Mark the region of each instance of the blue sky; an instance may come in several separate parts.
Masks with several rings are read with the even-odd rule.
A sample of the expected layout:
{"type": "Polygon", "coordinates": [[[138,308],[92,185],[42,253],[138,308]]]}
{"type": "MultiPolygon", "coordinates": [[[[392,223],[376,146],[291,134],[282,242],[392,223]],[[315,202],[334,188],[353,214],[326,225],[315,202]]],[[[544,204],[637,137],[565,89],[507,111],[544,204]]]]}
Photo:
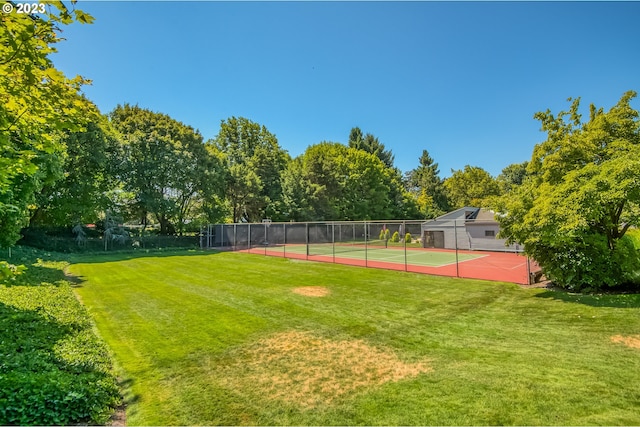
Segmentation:
{"type": "MultiPolygon", "coordinates": [[[[373,134],[395,154],[396,166],[405,172],[416,167],[423,148],[439,163],[442,178],[468,164],[482,167],[495,176],[508,164],[529,160],[534,145],[546,139],[533,113],[549,109],[555,113],[568,107],[567,97],[581,97],[586,116],[590,102],[609,110],[626,90],[640,90],[640,2],[177,2],[79,1],[77,7],[95,16],[94,24],[66,26],[57,54],[51,56],[56,66],[70,76],[79,74],[94,81],[83,92],[106,114],[118,104],[129,103],[167,114],[199,130],[206,140],[216,136],[222,119],[242,116],[266,126],[293,157],[302,154],[307,146],[323,141],[346,142],[352,126],[373,134]]],[[[633,107],[640,110],[640,102],[635,98],[633,107]]]]}

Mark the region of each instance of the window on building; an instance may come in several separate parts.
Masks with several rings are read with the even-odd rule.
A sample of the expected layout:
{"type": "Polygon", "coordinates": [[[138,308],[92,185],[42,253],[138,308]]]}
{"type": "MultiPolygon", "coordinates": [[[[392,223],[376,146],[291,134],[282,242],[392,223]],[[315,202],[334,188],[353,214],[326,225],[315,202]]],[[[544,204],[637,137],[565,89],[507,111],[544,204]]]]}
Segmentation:
{"type": "Polygon", "coordinates": [[[493,230],[485,230],[485,237],[495,237],[495,231],[493,230]]]}

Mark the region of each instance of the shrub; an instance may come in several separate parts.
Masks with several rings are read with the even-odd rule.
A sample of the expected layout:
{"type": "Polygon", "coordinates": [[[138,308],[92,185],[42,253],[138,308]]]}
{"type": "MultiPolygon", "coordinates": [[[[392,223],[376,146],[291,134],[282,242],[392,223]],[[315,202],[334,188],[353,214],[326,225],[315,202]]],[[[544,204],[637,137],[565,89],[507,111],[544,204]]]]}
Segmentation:
{"type": "Polygon", "coordinates": [[[396,232],[394,232],[391,238],[391,241],[394,242],[399,242],[400,240],[399,234],[397,230],[396,232]]]}
{"type": "Polygon", "coordinates": [[[0,425],[52,425],[105,424],[119,401],[119,392],[107,349],[94,333],[88,313],[78,302],[64,276],[62,269],[66,266],[66,262],[34,260],[33,255],[52,260],[52,254],[16,248],[15,256],[27,265],[27,269],[12,286],[0,285],[0,329],[2,336],[0,343],[0,425]]]}
{"type": "Polygon", "coordinates": [[[5,261],[0,261],[0,284],[11,281],[15,280],[17,276],[23,273],[26,268],[22,265],[17,265],[11,264],[5,261]]]}
{"type": "Polygon", "coordinates": [[[552,246],[548,245],[537,244],[532,254],[543,270],[546,276],[556,284],[568,290],[588,292],[605,289],[610,289],[638,281],[638,275],[640,271],[640,259],[631,238],[625,236],[619,240],[613,250],[609,249],[606,237],[598,234],[584,234],[567,241],[563,241],[552,246]]]}
{"type": "Polygon", "coordinates": [[[406,233],[405,235],[404,242],[407,243],[411,243],[412,241],[412,237],[411,233],[406,233]]]}

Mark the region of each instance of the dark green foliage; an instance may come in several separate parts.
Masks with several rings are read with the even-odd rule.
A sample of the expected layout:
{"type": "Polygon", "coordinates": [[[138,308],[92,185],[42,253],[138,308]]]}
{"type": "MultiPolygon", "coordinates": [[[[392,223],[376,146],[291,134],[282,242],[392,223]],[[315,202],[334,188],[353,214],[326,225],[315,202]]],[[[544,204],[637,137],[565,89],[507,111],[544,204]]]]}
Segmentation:
{"type": "Polygon", "coordinates": [[[186,218],[195,206],[200,191],[205,191],[216,182],[220,188],[221,165],[206,150],[201,134],[192,128],[166,115],[126,104],[122,106],[117,106],[109,115],[113,127],[124,136],[124,154],[119,171],[125,189],[134,195],[137,216],[146,223],[147,214],[152,214],[160,226],[161,234],[174,234],[176,230],[181,232],[186,218]]]}
{"type": "Polygon", "coordinates": [[[0,425],[65,425],[83,423],[105,423],[119,401],[119,393],[107,349],[94,333],[88,314],[75,298],[69,285],[64,279],[62,269],[67,263],[50,261],[34,260],[33,255],[51,259],[51,254],[17,248],[12,256],[27,265],[27,270],[12,287],[0,285],[0,425]]]}
{"type": "Polygon", "coordinates": [[[510,191],[512,187],[522,185],[527,175],[527,171],[528,161],[524,161],[526,162],[512,164],[502,169],[501,173],[496,179],[503,193],[510,191]]]}
{"type": "Polygon", "coordinates": [[[609,249],[606,237],[598,234],[587,234],[565,241],[558,241],[553,244],[545,246],[541,244],[535,246],[536,259],[543,267],[545,275],[551,280],[570,290],[587,292],[613,288],[622,284],[629,284],[638,280],[638,272],[640,272],[640,259],[631,239],[626,236],[619,240],[613,250],[609,249]]]}
{"type": "Polygon", "coordinates": [[[290,160],[288,153],[279,146],[277,138],[264,126],[243,117],[231,117],[221,123],[219,132],[214,140],[208,141],[209,151],[218,152],[224,160],[227,170],[225,181],[225,196],[231,208],[233,222],[239,222],[243,220],[255,222],[265,218],[282,219],[282,174],[290,160]]]}
{"type": "Polygon", "coordinates": [[[363,136],[362,130],[358,127],[353,127],[350,132],[348,144],[349,147],[365,151],[376,156],[389,168],[394,168],[393,164],[394,162],[394,156],[391,150],[386,150],[385,145],[381,143],[377,137],[369,133],[363,136]]]}
{"type": "Polygon", "coordinates": [[[395,169],[388,168],[378,157],[363,150],[348,147],[339,143],[323,142],[309,147],[305,153],[292,161],[283,175],[283,198],[288,211],[288,219],[297,221],[320,220],[352,220],[405,218],[413,212],[414,203],[404,189],[399,175],[395,169]]]}
{"type": "Polygon", "coordinates": [[[444,186],[444,182],[439,175],[438,165],[430,155],[427,150],[423,150],[422,154],[419,160],[420,166],[410,171],[405,174],[405,184],[408,190],[416,200],[420,210],[420,218],[434,218],[443,214],[450,210],[450,207],[444,186]]]}
{"type": "Polygon", "coordinates": [[[60,160],[60,179],[45,186],[36,196],[37,208],[30,220],[30,225],[68,225],[80,222],[89,223],[97,221],[99,214],[109,207],[111,202],[107,196],[109,190],[117,185],[117,173],[116,166],[122,159],[122,144],[104,116],[101,116],[96,122],[88,123],[85,131],[70,133],[64,137],[65,153],[60,160]]]}

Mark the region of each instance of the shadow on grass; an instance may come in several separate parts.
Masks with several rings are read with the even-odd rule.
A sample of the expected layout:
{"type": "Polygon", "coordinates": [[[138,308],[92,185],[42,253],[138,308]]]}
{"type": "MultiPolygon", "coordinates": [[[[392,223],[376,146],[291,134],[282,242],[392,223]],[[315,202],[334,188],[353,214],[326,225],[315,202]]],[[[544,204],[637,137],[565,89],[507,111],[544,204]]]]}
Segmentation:
{"type": "MultiPolygon", "coordinates": [[[[0,254],[0,260],[5,260],[10,263],[18,265],[22,264],[31,269],[35,267],[41,267],[35,265],[39,260],[46,261],[76,263],[96,263],[120,261],[148,257],[153,257],[157,258],[175,256],[195,256],[220,253],[221,251],[210,249],[178,248],[156,249],[138,249],[108,252],[99,252],[76,254],[69,254],[49,251],[23,246],[17,246],[12,249],[12,256],[8,257],[6,252],[0,254]]],[[[66,277],[59,277],[55,280],[64,280],[66,277]]]]}
{"type": "Polygon", "coordinates": [[[143,258],[160,258],[178,256],[197,256],[217,254],[221,252],[216,250],[188,249],[173,249],[171,250],[141,250],[133,252],[101,253],[74,255],[70,258],[71,263],[84,263],[91,264],[96,263],[113,262],[143,258]]]}
{"type": "Polygon", "coordinates": [[[65,280],[70,281],[61,268],[50,267],[33,263],[20,263],[26,266],[26,270],[14,280],[2,283],[5,287],[28,286],[38,287],[44,285],[59,286],[65,284],[65,280]]]}
{"type": "Polygon", "coordinates": [[[537,298],[545,298],[557,300],[569,303],[574,303],[597,307],[628,308],[640,308],[640,293],[612,293],[590,294],[582,294],[572,293],[562,290],[549,290],[536,295],[537,298]]]}
{"type": "MultiPolygon", "coordinates": [[[[163,251],[155,250],[130,252],[110,253],[99,254],[101,253],[75,255],[71,256],[70,263],[77,263],[92,264],[110,262],[114,262],[144,258],[158,258],[178,256],[191,256],[211,254],[216,254],[220,251],[211,250],[189,249],[179,250],[169,250],[163,251]]],[[[73,275],[65,269],[62,280],[63,279],[70,283],[72,288],[77,288],[82,287],[86,279],[82,276],[73,275]]]]}

